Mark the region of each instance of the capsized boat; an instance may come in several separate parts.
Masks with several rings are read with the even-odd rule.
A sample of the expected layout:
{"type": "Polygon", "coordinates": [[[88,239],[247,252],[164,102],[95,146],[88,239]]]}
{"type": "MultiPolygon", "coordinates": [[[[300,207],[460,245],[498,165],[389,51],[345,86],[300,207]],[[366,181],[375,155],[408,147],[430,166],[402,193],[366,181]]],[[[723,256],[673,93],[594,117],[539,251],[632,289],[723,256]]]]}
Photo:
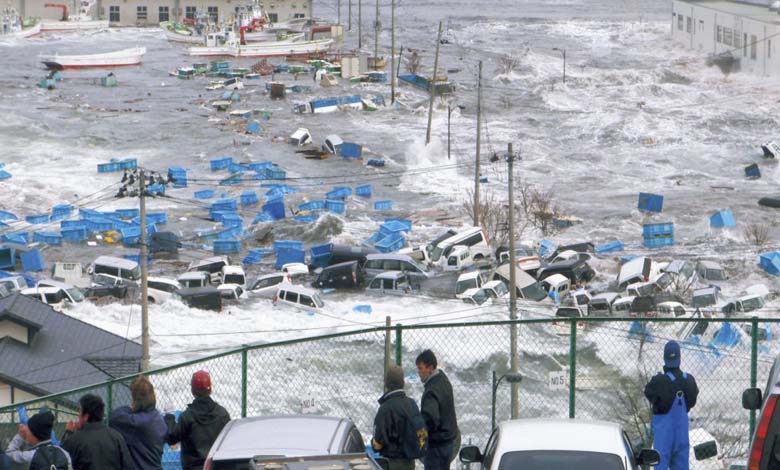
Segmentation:
{"type": "Polygon", "coordinates": [[[137,47],[113,52],[96,54],[80,55],[40,55],[39,58],[47,68],[56,70],[78,68],[94,68],[136,65],[140,64],[143,56],[146,52],[146,49],[142,47],[137,47]]]}

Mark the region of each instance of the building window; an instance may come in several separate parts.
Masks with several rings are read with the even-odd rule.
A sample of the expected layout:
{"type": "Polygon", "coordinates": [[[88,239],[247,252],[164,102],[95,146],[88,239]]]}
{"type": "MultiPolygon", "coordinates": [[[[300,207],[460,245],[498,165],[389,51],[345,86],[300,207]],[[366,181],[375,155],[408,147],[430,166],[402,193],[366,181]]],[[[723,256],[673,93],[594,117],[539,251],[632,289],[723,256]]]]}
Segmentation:
{"type": "Polygon", "coordinates": [[[120,22],[120,7],[118,6],[110,6],[109,9],[109,18],[110,22],[120,22]]]}
{"type": "Polygon", "coordinates": [[[305,14],[301,13],[297,13],[293,15],[293,18],[305,18],[305,14]]]}
{"type": "Polygon", "coordinates": [[[147,18],[147,7],[142,5],[138,5],[140,6],[137,6],[137,20],[144,20],[144,22],[147,18]]]}
{"type": "Polygon", "coordinates": [[[677,16],[678,20],[678,30],[683,31],[683,15],[679,15],[677,16]]]}
{"type": "Polygon", "coordinates": [[[722,43],[723,39],[722,38],[722,29],[723,29],[719,24],[717,27],[717,35],[716,42],[721,43],[722,43]]]}
{"type": "Polygon", "coordinates": [[[730,28],[725,28],[724,26],[723,31],[723,43],[729,46],[733,45],[733,30],[730,28]]]}
{"type": "Polygon", "coordinates": [[[274,23],[278,22],[278,14],[276,13],[268,13],[269,22],[274,23]]]}
{"type": "Polygon", "coordinates": [[[747,57],[747,46],[748,44],[747,33],[744,33],[743,38],[743,57],[747,57]]]}
{"type": "Polygon", "coordinates": [[[699,33],[703,33],[704,31],[704,22],[703,20],[699,20],[699,33]]]}
{"type": "Polygon", "coordinates": [[[686,31],[689,33],[693,32],[692,31],[692,18],[690,17],[686,17],[686,31]]]}
{"type": "Polygon", "coordinates": [[[218,7],[213,6],[209,6],[208,8],[207,6],[207,11],[210,18],[215,23],[219,21],[219,12],[218,7]]]}
{"type": "Polygon", "coordinates": [[[161,22],[166,22],[170,20],[169,7],[167,6],[160,6],[158,10],[158,20],[161,22]]]}
{"type": "Polygon", "coordinates": [[[757,38],[755,35],[751,35],[750,54],[750,58],[754,60],[755,60],[757,56],[757,38]]]}
{"type": "Polygon", "coordinates": [[[196,20],[197,11],[195,6],[186,6],[185,9],[185,18],[194,20],[195,18],[196,20]]]}

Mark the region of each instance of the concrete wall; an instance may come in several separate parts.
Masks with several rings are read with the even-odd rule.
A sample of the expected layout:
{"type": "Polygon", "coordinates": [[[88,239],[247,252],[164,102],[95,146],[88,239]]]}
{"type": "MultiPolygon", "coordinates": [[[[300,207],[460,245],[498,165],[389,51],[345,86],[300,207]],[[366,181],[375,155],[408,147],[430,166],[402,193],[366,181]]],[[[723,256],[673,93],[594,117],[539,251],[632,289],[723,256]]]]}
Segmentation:
{"type": "MultiPolygon", "coordinates": [[[[780,26],[769,21],[764,21],[749,16],[726,11],[711,6],[706,2],[700,3],[675,0],[673,6],[671,30],[673,40],[687,48],[707,54],[718,54],[729,51],[738,60],[740,70],[747,73],[768,76],[780,76],[780,37],[771,37],[780,31],[780,26]]],[[[756,7],[757,11],[763,13],[762,9],[756,7]]]]}
{"type": "Polygon", "coordinates": [[[28,344],[28,329],[25,327],[16,323],[5,320],[1,320],[0,323],[0,339],[6,337],[10,337],[16,340],[25,344],[28,344]]]}
{"type": "Polygon", "coordinates": [[[36,398],[37,396],[15,387],[0,380],[0,406],[4,406],[29,400],[36,398]]]}

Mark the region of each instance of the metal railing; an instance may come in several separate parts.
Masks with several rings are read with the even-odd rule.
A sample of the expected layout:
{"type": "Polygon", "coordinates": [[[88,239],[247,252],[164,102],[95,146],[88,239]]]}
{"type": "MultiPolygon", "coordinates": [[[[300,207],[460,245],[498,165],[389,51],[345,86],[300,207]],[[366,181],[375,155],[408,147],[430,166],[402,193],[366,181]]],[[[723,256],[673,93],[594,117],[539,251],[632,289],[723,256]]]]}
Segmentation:
{"type": "MultiPolygon", "coordinates": [[[[701,429],[701,438],[716,437],[722,457],[739,458],[747,454],[749,439],[755,424],[755,413],[741,409],[741,392],[767,377],[777,351],[770,340],[780,329],[780,320],[750,318],[697,320],[608,318],[545,319],[380,327],[245,347],[147,372],[156,389],[158,409],[184,409],[192,399],[188,385],[192,372],[205,368],[212,376],[213,396],[233,417],[306,412],[351,417],[365,436],[371,435],[378,399],[383,392],[383,374],[385,361],[393,361],[405,367],[408,395],[419,399],[423,387],[416,374],[415,358],[423,349],[432,349],[453,384],[458,420],[464,443],[484,444],[490,433],[493,405],[498,422],[509,418],[510,385],[499,385],[493,398],[493,374],[502,375],[509,371],[510,326],[518,329],[519,361],[523,381],[519,385],[520,417],[575,417],[620,422],[634,441],[650,443],[650,407],[643,394],[644,384],[663,368],[663,346],[669,338],[681,341],[683,370],[695,376],[700,390],[699,401],[690,413],[691,429],[701,429]]],[[[57,413],[59,423],[75,417],[79,396],[92,392],[105,398],[108,410],[130,403],[129,383],[140,373],[105,382],[0,408],[0,428],[13,433],[14,427],[1,424],[16,422],[16,406],[25,405],[31,412],[45,405],[57,413]]]]}

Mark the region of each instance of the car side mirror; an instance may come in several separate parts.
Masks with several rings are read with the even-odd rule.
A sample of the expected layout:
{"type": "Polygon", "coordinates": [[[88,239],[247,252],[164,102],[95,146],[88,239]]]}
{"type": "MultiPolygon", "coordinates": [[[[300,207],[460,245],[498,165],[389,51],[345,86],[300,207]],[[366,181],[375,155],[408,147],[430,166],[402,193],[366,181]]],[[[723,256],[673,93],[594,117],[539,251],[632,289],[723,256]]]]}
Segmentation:
{"type": "Polygon", "coordinates": [[[459,455],[459,460],[463,463],[480,463],[483,461],[483,457],[478,447],[476,446],[465,446],[460,450],[459,455]]]}
{"type": "Polygon", "coordinates": [[[636,457],[637,465],[644,466],[656,466],[660,461],[660,454],[656,450],[652,449],[642,449],[636,457]]]}
{"type": "Polygon", "coordinates": [[[742,396],[742,407],[747,410],[760,410],[763,399],[761,389],[757,388],[749,388],[744,390],[742,396]]]}
{"type": "Polygon", "coordinates": [[[715,440],[710,440],[712,441],[707,441],[695,446],[694,449],[694,455],[696,460],[699,461],[711,458],[717,456],[717,444],[715,440]]]}

